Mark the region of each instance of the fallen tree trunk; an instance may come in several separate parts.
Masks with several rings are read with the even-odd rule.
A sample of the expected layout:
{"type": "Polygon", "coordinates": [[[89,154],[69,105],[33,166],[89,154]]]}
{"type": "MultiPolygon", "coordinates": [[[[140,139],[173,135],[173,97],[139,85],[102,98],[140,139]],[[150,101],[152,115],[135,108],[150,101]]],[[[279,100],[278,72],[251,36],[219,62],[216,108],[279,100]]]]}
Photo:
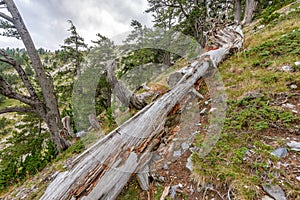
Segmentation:
{"type": "Polygon", "coordinates": [[[243,40],[243,36],[240,31],[233,29],[227,29],[223,32],[219,32],[218,38],[222,40],[222,44],[226,40],[228,41],[227,45],[217,50],[208,52],[201,56],[185,69],[185,74],[177,84],[167,93],[159,99],[138,112],[137,114],[80,155],[74,162],[70,170],[59,174],[53,182],[49,186],[41,199],[47,200],[52,199],[115,199],[129,180],[133,174],[137,174],[140,181],[142,189],[148,190],[147,177],[148,167],[152,157],[152,152],[159,144],[163,137],[165,120],[176,104],[177,104],[194,88],[194,84],[206,73],[209,68],[215,68],[233,48],[240,48],[243,40]]]}

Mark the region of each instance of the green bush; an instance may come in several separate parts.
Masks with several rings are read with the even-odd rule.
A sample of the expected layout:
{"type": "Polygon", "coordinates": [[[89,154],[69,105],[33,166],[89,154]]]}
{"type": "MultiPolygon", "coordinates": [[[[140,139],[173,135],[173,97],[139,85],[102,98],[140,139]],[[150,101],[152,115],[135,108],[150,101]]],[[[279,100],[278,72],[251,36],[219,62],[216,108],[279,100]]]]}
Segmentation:
{"type": "Polygon", "coordinates": [[[30,177],[34,175],[45,167],[57,154],[54,147],[50,141],[50,134],[40,129],[39,123],[38,119],[32,116],[28,116],[24,118],[24,122],[26,122],[26,125],[21,125],[17,127],[20,131],[13,131],[12,137],[8,138],[6,142],[7,146],[0,151],[0,190],[4,189],[8,187],[17,183],[21,183],[30,177]]]}

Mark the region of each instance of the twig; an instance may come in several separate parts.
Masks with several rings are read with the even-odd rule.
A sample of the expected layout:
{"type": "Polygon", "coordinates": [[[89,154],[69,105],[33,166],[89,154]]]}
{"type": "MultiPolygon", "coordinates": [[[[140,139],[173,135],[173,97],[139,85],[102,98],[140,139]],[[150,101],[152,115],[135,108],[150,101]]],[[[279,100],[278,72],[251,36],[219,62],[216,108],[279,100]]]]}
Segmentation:
{"type": "Polygon", "coordinates": [[[227,193],[227,196],[228,200],[231,200],[230,193],[232,188],[230,186],[229,189],[227,193]]]}

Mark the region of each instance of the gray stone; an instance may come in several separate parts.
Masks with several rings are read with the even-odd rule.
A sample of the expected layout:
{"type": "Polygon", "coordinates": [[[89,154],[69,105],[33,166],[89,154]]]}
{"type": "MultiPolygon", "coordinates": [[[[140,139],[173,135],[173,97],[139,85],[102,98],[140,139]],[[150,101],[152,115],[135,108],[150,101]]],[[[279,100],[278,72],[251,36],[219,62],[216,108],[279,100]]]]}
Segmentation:
{"type": "Polygon", "coordinates": [[[206,108],[205,108],[201,110],[200,113],[201,115],[205,114],[206,110],[206,108]]]}
{"type": "Polygon", "coordinates": [[[164,164],[163,168],[165,169],[163,170],[168,170],[169,168],[168,164],[164,164]]]}
{"type": "Polygon", "coordinates": [[[191,184],[189,191],[190,189],[190,193],[193,194],[195,192],[192,185],[191,184]]]}
{"type": "Polygon", "coordinates": [[[84,131],[81,131],[76,133],[76,137],[83,137],[87,135],[88,133],[84,131]]]}
{"type": "Polygon", "coordinates": [[[292,149],[290,150],[296,151],[300,151],[300,142],[292,141],[288,143],[287,142],[287,146],[290,148],[292,149]]]}
{"type": "Polygon", "coordinates": [[[286,148],[278,148],[271,153],[271,154],[277,157],[282,158],[280,157],[285,157],[288,153],[286,148]]]}
{"type": "Polygon", "coordinates": [[[175,199],[176,194],[176,190],[177,190],[179,186],[177,185],[175,185],[171,187],[171,189],[170,194],[172,199],[175,199]]]}
{"type": "Polygon", "coordinates": [[[166,181],[166,178],[164,176],[160,176],[159,179],[159,181],[164,182],[166,181]]]}
{"type": "Polygon", "coordinates": [[[185,142],[181,144],[181,148],[184,150],[187,150],[189,147],[191,145],[185,142]]]}
{"type": "Polygon", "coordinates": [[[292,67],[288,65],[285,65],[281,67],[280,70],[286,72],[292,72],[293,70],[293,68],[292,67]]]}
{"type": "Polygon", "coordinates": [[[270,196],[276,200],[286,200],[285,194],[283,190],[277,185],[264,185],[263,188],[264,191],[270,196]]]}
{"type": "Polygon", "coordinates": [[[299,87],[297,85],[293,84],[289,86],[291,87],[289,88],[293,89],[297,89],[299,87]]]}
{"type": "Polygon", "coordinates": [[[194,153],[195,152],[199,150],[199,148],[197,147],[193,147],[189,148],[190,152],[194,153]]]}
{"type": "Polygon", "coordinates": [[[174,151],[173,153],[173,157],[178,157],[182,155],[181,150],[177,150],[179,151],[174,151]]]}
{"type": "Polygon", "coordinates": [[[300,65],[300,61],[296,61],[294,64],[297,66],[300,65]]]}
{"type": "Polygon", "coordinates": [[[187,169],[192,172],[193,168],[191,159],[191,155],[190,158],[189,156],[187,160],[186,167],[187,169]]]}
{"type": "Polygon", "coordinates": [[[283,103],[282,107],[290,109],[294,109],[296,106],[292,104],[288,103],[284,104],[283,103]]]}

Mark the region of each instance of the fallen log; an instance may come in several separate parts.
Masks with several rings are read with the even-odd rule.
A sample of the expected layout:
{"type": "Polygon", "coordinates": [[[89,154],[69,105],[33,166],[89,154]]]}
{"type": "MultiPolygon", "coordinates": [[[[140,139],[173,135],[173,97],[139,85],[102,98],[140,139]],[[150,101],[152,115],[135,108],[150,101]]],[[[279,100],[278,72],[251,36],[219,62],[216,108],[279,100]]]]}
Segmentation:
{"type": "Polygon", "coordinates": [[[61,173],[57,177],[49,186],[41,199],[47,200],[54,199],[106,199],[108,200],[115,199],[129,180],[132,175],[137,174],[143,189],[148,190],[147,175],[152,157],[152,153],[159,144],[163,137],[165,120],[176,104],[183,100],[186,95],[193,90],[195,83],[206,73],[208,69],[215,68],[233,48],[240,48],[243,40],[243,36],[237,26],[231,29],[227,28],[223,33],[219,32],[218,38],[222,38],[222,43],[226,40],[229,42],[221,48],[206,53],[199,57],[190,65],[185,69],[185,73],[179,82],[168,92],[156,101],[148,105],[141,110],[134,116],[95,144],[80,155],[74,162],[69,170],[61,173]]]}

